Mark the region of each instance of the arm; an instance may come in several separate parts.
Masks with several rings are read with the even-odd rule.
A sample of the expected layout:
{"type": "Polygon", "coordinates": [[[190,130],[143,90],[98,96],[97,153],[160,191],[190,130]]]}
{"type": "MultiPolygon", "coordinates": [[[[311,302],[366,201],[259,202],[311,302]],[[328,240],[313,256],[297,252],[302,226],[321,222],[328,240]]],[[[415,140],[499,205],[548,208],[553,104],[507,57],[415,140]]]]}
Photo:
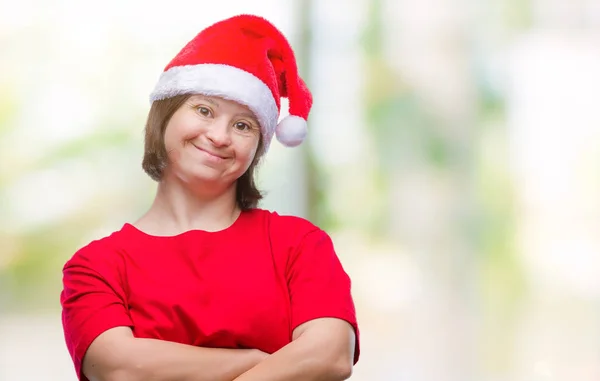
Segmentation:
{"type": "Polygon", "coordinates": [[[123,285],[123,265],[119,257],[112,252],[108,246],[95,243],[79,251],[63,268],[63,290],[61,294],[62,320],[67,347],[72,358],[78,378],[82,381],[131,381],[224,380],[229,381],[259,362],[267,354],[254,350],[211,349],[158,340],[135,338],[132,332],[133,324],[127,305],[127,295],[123,285]]]}
{"type": "Polygon", "coordinates": [[[352,371],[355,346],[355,336],[354,331],[348,323],[342,320],[330,318],[321,318],[304,323],[294,330],[292,342],[268,357],[251,369],[235,379],[234,381],[338,381],[345,380],[351,376],[352,371]]]}
{"type": "Polygon", "coordinates": [[[301,220],[283,218],[272,225],[274,230],[271,237],[274,250],[285,258],[285,271],[291,307],[292,341],[234,380],[235,381],[340,381],[349,378],[359,355],[359,334],[354,305],[351,294],[351,283],[336,254],[330,237],[323,231],[301,220]]]}
{"type": "Polygon", "coordinates": [[[126,327],[117,327],[108,330],[101,334],[92,343],[83,359],[83,372],[90,381],[193,381],[230,381],[260,362],[267,354],[257,350],[206,348],[195,347],[172,342],[150,339],[140,339],[134,337],[130,328],[126,327]]]}

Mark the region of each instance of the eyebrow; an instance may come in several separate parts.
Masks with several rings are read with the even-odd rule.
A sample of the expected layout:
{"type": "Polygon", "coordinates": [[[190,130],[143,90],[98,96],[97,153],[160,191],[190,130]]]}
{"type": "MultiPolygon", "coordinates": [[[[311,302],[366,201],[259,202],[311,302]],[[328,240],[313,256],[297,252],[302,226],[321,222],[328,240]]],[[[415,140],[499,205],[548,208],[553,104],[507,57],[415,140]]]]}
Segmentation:
{"type": "Polygon", "coordinates": [[[201,99],[209,103],[218,108],[219,106],[219,104],[217,102],[210,98],[206,96],[202,95],[195,95],[194,98],[197,99],[201,99]]]}
{"type": "MultiPolygon", "coordinates": [[[[245,117],[251,119],[255,122],[260,125],[260,123],[256,116],[253,113],[249,112],[243,112],[239,113],[236,113],[236,117],[237,116],[245,117]]],[[[195,95],[194,97],[198,99],[201,99],[213,105],[218,108],[221,105],[214,100],[204,95],[195,95]]]]}
{"type": "Polygon", "coordinates": [[[243,113],[237,113],[236,116],[240,116],[245,117],[251,119],[257,123],[259,123],[258,120],[254,114],[246,112],[241,112],[243,113]]]}

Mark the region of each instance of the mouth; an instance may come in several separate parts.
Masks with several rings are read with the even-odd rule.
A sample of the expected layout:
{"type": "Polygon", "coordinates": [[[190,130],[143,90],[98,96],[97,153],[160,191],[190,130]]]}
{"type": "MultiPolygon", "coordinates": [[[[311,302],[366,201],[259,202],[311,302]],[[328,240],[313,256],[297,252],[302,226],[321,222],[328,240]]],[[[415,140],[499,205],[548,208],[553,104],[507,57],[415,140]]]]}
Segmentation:
{"type": "Polygon", "coordinates": [[[224,160],[228,158],[226,157],[207,150],[199,147],[194,144],[192,144],[194,147],[206,155],[210,158],[214,160],[224,160]]]}

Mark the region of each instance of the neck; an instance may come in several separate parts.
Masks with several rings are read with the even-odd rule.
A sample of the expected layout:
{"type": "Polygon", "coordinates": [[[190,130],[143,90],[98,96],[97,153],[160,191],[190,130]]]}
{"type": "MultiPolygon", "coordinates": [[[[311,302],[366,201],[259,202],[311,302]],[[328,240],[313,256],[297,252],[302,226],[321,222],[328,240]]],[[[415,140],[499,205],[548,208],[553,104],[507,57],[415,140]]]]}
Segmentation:
{"type": "Polygon", "coordinates": [[[209,191],[210,185],[201,190],[192,190],[189,185],[166,177],[159,184],[154,201],[147,213],[134,224],[142,230],[150,234],[161,235],[175,235],[190,230],[219,231],[231,226],[240,214],[240,210],[236,202],[236,186],[235,182],[228,188],[219,192],[209,191]]]}

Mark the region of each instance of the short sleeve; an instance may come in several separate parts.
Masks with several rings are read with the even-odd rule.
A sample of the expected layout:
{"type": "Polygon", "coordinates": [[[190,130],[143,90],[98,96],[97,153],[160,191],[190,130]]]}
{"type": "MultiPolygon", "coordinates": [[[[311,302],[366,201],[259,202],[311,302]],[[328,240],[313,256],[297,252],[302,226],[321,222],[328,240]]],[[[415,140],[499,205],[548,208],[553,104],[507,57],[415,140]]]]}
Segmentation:
{"type": "Polygon", "coordinates": [[[357,323],[355,307],[351,293],[351,281],[344,269],[336,253],[331,239],[324,231],[317,229],[306,234],[298,247],[290,253],[287,269],[287,278],[290,295],[292,315],[292,329],[310,320],[326,317],[337,318],[347,321],[353,328],[355,332],[356,340],[354,363],[358,361],[360,351],[359,342],[359,331],[357,323]]]}
{"type": "Polygon", "coordinates": [[[97,336],[109,329],[120,326],[132,326],[132,322],[128,312],[125,293],[122,280],[122,266],[117,259],[117,255],[106,246],[99,244],[95,242],[79,250],[65,265],[63,269],[63,289],[60,296],[62,311],[62,322],[67,348],[73,361],[76,372],[80,380],[88,380],[81,372],[83,358],[89,346],[97,336]]]}

